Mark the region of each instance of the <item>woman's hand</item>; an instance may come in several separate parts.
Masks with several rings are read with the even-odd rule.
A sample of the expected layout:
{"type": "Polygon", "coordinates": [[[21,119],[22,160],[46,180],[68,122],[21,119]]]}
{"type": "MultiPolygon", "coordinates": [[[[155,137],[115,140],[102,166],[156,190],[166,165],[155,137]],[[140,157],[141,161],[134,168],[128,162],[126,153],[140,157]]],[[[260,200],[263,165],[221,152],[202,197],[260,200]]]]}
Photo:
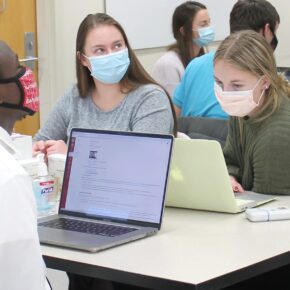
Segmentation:
{"type": "Polygon", "coordinates": [[[46,148],[45,141],[41,141],[43,140],[39,141],[38,141],[33,144],[32,151],[32,155],[33,157],[37,156],[37,155],[42,153],[46,155],[46,148]]]}
{"type": "Polygon", "coordinates": [[[243,192],[245,191],[241,185],[241,184],[237,182],[236,178],[230,175],[230,177],[229,175],[232,187],[232,190],[235,192],[243,192]]]}
{"type": "Polygon", "coordinates": [[[45,141],[46,151],[46,155],[48,156],[52,154],[66,154],[67,152],[67,147],[66,143],[62,140],[47,140],[49,141],[45,141]]]}
{"type": "Polygon", "coordinates": [[[66,154],[67,152],[67,147],[64,141],[60,140],[50,140],[46,141],[38,141],[33,144],[33,155],[34,157],[41,153],[45,153],[45,157],[46,159],[48,155],[59,153],[60,154],[66,154]]]}

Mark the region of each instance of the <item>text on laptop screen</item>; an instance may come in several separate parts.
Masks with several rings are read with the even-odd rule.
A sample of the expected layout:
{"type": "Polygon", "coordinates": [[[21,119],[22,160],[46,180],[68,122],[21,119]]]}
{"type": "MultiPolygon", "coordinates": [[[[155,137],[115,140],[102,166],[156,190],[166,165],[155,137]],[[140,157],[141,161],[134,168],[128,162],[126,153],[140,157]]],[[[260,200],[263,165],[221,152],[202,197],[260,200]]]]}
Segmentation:
{"type": "Polygon", "coordinates": [[[84,132],[74,131],[71,137],[62,194],[60,208],[62,210],[97,216],[156,223],[160,221],[164,196],[171,145],[171,139],[144,136],[111,134],[84,132]]]}

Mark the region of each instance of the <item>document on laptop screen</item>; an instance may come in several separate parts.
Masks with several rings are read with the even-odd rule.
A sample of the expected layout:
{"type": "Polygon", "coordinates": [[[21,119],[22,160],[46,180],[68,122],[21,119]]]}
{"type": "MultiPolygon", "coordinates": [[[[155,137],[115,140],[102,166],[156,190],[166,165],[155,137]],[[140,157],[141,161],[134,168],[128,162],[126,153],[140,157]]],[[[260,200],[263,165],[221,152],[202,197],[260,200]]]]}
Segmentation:
{"type": "Polygon", "coordinates": [[[63,181],[65,187],[62,192],[61,209],[64,210],[99,216],[142,221],[147,222],[158,223],[160,219],[162,205],[165,188],[171,144],[169,139],[122,135],[89,133],[85,132],[74,132],[71,138],[65,178],[68,182],[63,181]]]}

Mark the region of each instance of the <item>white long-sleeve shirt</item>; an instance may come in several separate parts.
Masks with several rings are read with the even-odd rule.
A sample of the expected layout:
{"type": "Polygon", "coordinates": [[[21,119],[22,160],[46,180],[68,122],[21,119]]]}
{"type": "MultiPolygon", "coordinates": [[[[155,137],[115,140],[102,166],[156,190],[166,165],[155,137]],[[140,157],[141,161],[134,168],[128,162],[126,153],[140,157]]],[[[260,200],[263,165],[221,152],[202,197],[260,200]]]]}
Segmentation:
{"type": "Polygon", "coordinates": [[[36,208],[30,179],[24,170],[15,159],[17,152],[11,143],[10,137],[6,131],[0,127],[0,289],[15,290],[45,290],[49,289],[45,277],[45,271],[37,231],[37,227],[36,208]]]}
{"type": "Polygon", "coordinates": [[[152,75],[155,80],[165,88],[172,98],[173,98],[173,94],[177,86],[180,82],[185,70],[184,66],[178,54],[174,51],[168,51],[158,59],[153,68],[152,75]]]}

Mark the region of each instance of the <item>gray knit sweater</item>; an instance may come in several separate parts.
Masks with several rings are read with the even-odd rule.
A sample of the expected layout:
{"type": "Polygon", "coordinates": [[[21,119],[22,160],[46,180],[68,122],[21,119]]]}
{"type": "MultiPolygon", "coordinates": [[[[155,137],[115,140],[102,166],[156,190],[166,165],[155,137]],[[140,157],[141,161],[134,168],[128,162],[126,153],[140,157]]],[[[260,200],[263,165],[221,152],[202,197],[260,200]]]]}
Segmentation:
{"type": "Polygon", "coordinates": [[[70,132],[73,127],[100,129],[157,133],[173,133],[173,119],[169,101],[164,91],[159,87],[155,85],[143,85],[126,95],[117,107],[110,111],[102,111],[94,104],[90,95],[85,98],[80,97],[76,86],[72,87],[64,96],[60,98],[49,115],[47,121],[35,136],[33,140],[62,140],[67,142],[70,132]]]}

